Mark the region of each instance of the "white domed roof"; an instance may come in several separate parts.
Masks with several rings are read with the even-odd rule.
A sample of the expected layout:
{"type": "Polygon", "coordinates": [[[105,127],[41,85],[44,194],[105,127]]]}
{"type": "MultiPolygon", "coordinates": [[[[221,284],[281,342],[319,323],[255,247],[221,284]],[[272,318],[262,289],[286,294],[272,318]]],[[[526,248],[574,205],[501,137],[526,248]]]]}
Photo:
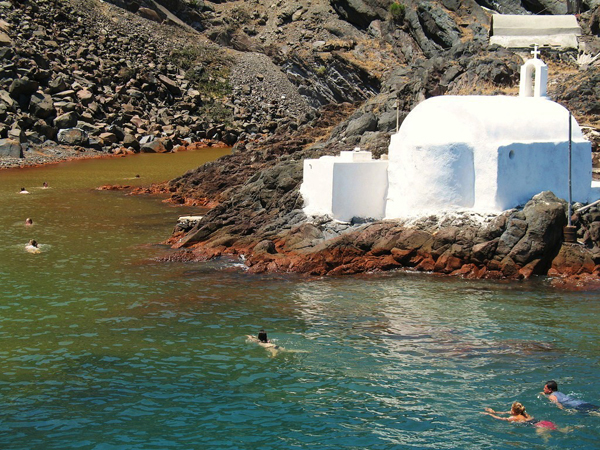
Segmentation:
{"type": "MultiPolygon", "coordinates": [[[[501,142],[544,142],[563,141],[568,138],[568,129],[569,113],[566,108],[544,97],[472,96],[440,96],[428,99],[417,106],[405,119],[399,131],[399,139],[414,145],[433,145],[452,142],[476,144],[483,140],[488,144],[492,141],[501,142]]],[[[583,137],[580,127],[573,121],[572,139],[579,139],[583,137]]]]}

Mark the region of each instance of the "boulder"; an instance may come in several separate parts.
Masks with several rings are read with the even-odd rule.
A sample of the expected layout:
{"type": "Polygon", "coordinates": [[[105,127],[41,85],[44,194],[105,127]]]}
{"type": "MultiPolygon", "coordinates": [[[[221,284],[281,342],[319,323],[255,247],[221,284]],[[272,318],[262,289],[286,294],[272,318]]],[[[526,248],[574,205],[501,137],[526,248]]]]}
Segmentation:
{"type": "Polygon", "coordinates": [[[57,129],[49,125],[45,120],[40,119],[35,122],[32,128],[35,132],[47,139],[54,139],[57,133],[57,129]]]}
{"type": "Polygon", "coordinates": [[[492,240],[477,244],[472,247],[472,253],[474,260],[480,263],[484,263],[492,259],[496,250],[498,243],[499,239],[497,238],[492,240]]]}
{"type": "Polygon", "coordinates": [[[41,119],[45,119],[55,114],[54,104],[51,96],[40,92],[36,92],[36,93],[32,95],[29,106],[30,113],[37,117],[41,119]]]}
{"type": "Polygon", "coordinates": [[[140,145],[140,151],[143,153],[165,153],[170,152],[165,145],[165,142],[161,139],[156,139],[154,140],[140,145]]]}
{"type": "Polygon", "coordinates": [[[176,97],[180,97],[181,95],[181,90],[175,81],[171,80],[170,78],[164,75],[160,74],[159,73],[158,78],[172,95],[176,97]]]}
{"type": "Polygon", "coordinates": [[[20,144],[18,141],[11,139],[0,139],[0,157],[4,157],[23,158],[23,152],[20,144]]]}
{"type": "Polygon", "coordinates": [[[1,101],[6,105],[9,110],[14,110],[16,105],[16,103],[14,100],[7,91],[3,90],[0,90],[0,101],[1,101]]]}
{"type": "Polygon", "coordinates": [[[113,133],[118,141],[122,141],[125,137],[125,133],[123,129],[117,125],[113,124],[114,125],[110,125],[107,129],[108,132],[113,133]]]}
{"type": "Polygon", "coordinates": [[[26,77],[14,79],[9,88],[10,95],[14,98],[19,98],[20,95],[30,95],[34,94],[37,90],[39,86],[38,81],[32,80],[26,77]]]}
{"type": "Polygon", "coordinates": [[[104,132],[99,135],[100,140],[104,145],[108,145],[113,144],[117,142],[117,136],[113,133],[108,132],[104,132]]]}
{"type": "Polygon", "coordinates": [[[523,210],[527,223],[527,230],[525,236],[513,248],[509,254],[514,261],[522,266],[535,259],[546,261],[549,267],[555,252],[561,245],[563,234],[563,228],[567,222],[565,211],[566,202],[557,198],[552,192],[545,191],[535,196],[525,205],[523,210]]]}
{"type": "Polygon", "coordinates": [[[347,136],[358,136],[363,134],[368,131],[373,131],[377,130],[378,118],[372,113],[366,113],[355,119],[349,122],[346,131],[347,136]]]}
{"type": "Polygon", "coordinates": [[[74,111],[70,111],[70,112],[63,114],[59,116],[54,119],[54,126],[60,129],[64,129],[71,128],[75,127],[79,119],[78,113],[74,111]]]}
{"type": "Polygon", "coordinates": [[[83,130],[79,128],[70,128],[66,129],[59,129],[57,138],[59,143],[66,145],[70,145],[85,146],[88,144],[89,140],[87,133],[83,130]]]}
{"type": "Polygon", "coordinates": [[[496,252],[500,257],[506,256],[513,248],[526,234],[528,225],[527,221],[517,217],[513,217],[509,219],[505,230],[498,241],[496,252]]]}
{"type": "Polygon", "coordinates": [[[77,92],[77,97],[79,100],[83,105],[87,105],[93,101],[93,93],[87,89],[82,89],[78,91],[77,92]]]}
{"type": "Polygon", "coordinates": [[[4,32],[0,31],[0,47],[9,47],[13,45],[13,43],[10,37],[4,32]]]}
{"type": "Polygon", "coordinates": [[[54,94],[61,92],[69,90],[69,86],[61,74],[55,78],[51,79],[48,83],[49,93],[54,94]]]}
{"type": "Polygon", "coordinates": [[[421,2],[418,6],[417,11],[423,31],[428,38],[446,50],[451,47],[456,43],[460,42],[460,32],[456,24],[447,12],[438,6],[429,2],[421,2]]]}
{"type": "Polygon", "coordinates": [[[123,146],[128,147],[130,147],[137,151],[141,150],[140,149],[140,144],[139,142],[134,135],[128,133],[126,134],[125,134],[122,140],[123,146]]]}
{"type": "Polygon", "coordinates": [[[578,275],[584,273],[593,273],[595,266],[592,255],[590,250],[578,244],[563,243],[557,256],[552,260],[551,269],[551,273],[558,274],[562,276],[567,276],[578,275]]]}

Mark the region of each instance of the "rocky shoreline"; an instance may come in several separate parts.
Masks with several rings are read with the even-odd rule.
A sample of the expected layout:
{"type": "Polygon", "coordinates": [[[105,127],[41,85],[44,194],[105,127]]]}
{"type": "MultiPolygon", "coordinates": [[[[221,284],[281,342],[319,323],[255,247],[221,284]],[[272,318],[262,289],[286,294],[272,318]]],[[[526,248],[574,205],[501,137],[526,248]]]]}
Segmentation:
{"type": "Polygon", "coordinates": [[[0,170],[7,169],[44,166],[45,165],[55,164],[66,161],[78,159],[90,159],[94,158],[116,156],[87,149],[83,149],[67,146],[57,146],[50,148],[33,150],[31,149],[24,153],[23,157],[5,157],[0,160],[0,170]]]}
{"type": "Polygon", "coordinates": [[[200,261],[228,255],[236,255],[242,258],[251,273],[300,273],[312,276],[331,276],[397,270],[409,270],[472,279],[523,280],[538,275],[553,277],[553,285],[579,289],[600,289],[600,257],[598,235],[600,209],[594,207],[572,217],[580,229],[580,242],[575,244],[563,243],[563,228],[566,224],[566,203],[547,191],[536,196],[522,208],[507,211],[497,216],[487,216],[459,213],[400,221],[382,221],[359,224],[340,224],[324,218],[313,220],[302,216],[301,211],[296,211],[296,223],[284,231],[264,230],[260,240],[254,235],[245,237],[233,236],[221,231],[228,228],[226,223],[215,229],[213,223],[206,223],[204,219],[188,230],[179,228],[167,242],[179,251],[178,256],[170,256],[170,260],[200,261]]]}
{"type": "MultiPolygon", "coordinates": [[[[106,152],[77,146],[55,145],[49,146],[29,146],[21,157],[6,157],[0,158],[0,170],[7,169],[36,167],[55,164],[68,161],[83,159],[90,159],[122,157],[138,153],[129,149],[121,148],[113,152],[106,152]]],[[[228,147],[221,141],[201,140],[192,144],[185,142],[172,148],[170,152],[189,151],[198,150],[203,148],[216,147],[228,147]]]]}

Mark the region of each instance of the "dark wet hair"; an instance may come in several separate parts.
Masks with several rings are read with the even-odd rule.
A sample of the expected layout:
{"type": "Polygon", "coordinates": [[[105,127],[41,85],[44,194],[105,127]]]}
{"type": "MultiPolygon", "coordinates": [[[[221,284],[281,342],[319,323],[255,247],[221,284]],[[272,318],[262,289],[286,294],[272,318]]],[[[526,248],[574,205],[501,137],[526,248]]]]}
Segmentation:
{"type": "Polygon", "coordinates": [[[263,330],[265,329],[261,329],[258,334],[258,340],[261,342],[266,343],[268,342],[267,333],[263,330]]]}
{"type": "Polygon", "coordinates": [[[551,391],[555,392],[559,390],[558,389],[557,382],[553,380],[549,381],[544,385],[547,386],[551,391]]]}

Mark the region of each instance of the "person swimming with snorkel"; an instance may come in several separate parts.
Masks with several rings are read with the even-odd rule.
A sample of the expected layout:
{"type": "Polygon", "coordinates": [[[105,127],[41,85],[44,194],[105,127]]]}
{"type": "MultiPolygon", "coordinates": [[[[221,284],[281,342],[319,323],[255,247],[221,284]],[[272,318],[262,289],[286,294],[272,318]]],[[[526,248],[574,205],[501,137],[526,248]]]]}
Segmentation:
{"type": "Polygon", "coordinates": [[[250,342],[256,343],[266,349],[270,352],[272,356],[275,356],[279,351],[284,349],[275,344],[270,340],[268,338],[266,331],[263,329],[261,329],[256,337],[251,335],[247,335],[247,341],[250,342]]]}

